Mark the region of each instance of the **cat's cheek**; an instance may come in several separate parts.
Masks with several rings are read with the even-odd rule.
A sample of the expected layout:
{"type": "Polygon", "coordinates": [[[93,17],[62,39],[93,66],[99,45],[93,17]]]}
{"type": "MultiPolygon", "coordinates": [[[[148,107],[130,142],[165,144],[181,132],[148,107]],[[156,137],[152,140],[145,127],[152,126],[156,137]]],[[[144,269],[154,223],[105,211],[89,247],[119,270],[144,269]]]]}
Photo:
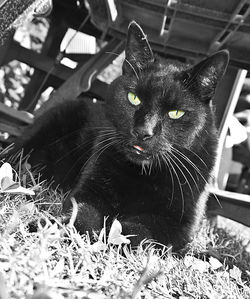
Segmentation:
{"type": "MultiPolygon", "coordinates": [[[[187,143],[188,148],[191,148],[194,144],[195,143],[200,143],[200,140],[204,134],[205,132],[205,135],[207,130],[206,125],[206,118],[204,117],[202,118],[200,118],[190,131],[190,134],[188,134],[187,143]]],[[[211,127],[211,125],[208,126],[211,127]]]]}

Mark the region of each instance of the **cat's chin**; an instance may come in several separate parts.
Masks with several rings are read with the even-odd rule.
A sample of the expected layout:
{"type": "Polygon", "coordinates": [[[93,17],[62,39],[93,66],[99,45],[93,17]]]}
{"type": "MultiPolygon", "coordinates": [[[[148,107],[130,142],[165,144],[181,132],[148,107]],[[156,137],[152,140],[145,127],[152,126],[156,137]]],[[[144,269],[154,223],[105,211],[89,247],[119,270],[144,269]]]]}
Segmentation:
{"type": "Polygon", "coordinates": [[[152,155],[143,152],[132,147],[133,148],[128,148],[125,153],[127,159],[136,164],[140,165],[144,164],[145,165],[149,165],[151,163],[152,159],[152,155]]]}
{"type": "Polygon", "coordinates": [[[134,163],[138,165],[150,165],[151,161],[151,158],[148,158],[146,159],[142,157],[136,157],[131,155],[127,155],[128,160],[129,160],[134,163]]]}

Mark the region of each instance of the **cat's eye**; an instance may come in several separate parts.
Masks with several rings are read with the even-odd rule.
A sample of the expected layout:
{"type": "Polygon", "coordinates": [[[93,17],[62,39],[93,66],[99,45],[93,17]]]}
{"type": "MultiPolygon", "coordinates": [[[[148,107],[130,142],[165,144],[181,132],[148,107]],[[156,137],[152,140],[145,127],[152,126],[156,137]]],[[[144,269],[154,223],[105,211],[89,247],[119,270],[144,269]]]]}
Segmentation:
{"type": "Polygon", "coordinates": [[[128,94],[128,99],[131,104],[136,106],[140,104],[141,104],[141,99],[140,101],[139,97],[137,97],[134,93],[130,92],[128,94]]]}
{"type": "Polygon", "coordinates": [[[182,117],[185,113],[183,110],[172,110],[168,112],[168,116],[172,119],[178,119],[182,117]]]}

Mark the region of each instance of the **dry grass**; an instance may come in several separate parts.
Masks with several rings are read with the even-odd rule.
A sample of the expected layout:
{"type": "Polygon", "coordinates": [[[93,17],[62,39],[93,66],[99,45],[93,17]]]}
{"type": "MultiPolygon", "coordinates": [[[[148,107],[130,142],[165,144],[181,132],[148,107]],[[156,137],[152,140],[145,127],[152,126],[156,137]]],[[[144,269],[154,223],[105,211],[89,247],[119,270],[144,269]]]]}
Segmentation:
{"type": "Polygon", "coordinates": [[[88,235],[80,236],[73,227],[68,227],[60,223],[60,208],[63,195],[58,192],[50,191],[43,183],[34,185],[28,172],[22,171],[20,175],[21,183],[36,190],[36,195],[32,198],[22,195],[0,194],[0,299],[15,298],[96,298],[196,298],[250,298],[250,271],[249,267],[250,255],[246,250],[249,240],[244,242],[228,235],[223,229],[211,228],[205,224],[192,244],[182,254],[174,255],[167,247],[156,248],[154,243],[145,242],[138,247],[132,250],[127,246],[119,247],[106,243],[102,249],[91,243],[88,235]],[[30,222],[37,223],[38,228],[36,232],[29,232],[30,222]]]}

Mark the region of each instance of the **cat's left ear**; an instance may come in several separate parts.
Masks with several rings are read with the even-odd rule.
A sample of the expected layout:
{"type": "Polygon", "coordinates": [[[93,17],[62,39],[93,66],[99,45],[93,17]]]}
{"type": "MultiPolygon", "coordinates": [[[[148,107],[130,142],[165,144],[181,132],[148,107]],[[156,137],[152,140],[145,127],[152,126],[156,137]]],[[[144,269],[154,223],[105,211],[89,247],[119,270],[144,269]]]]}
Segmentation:
{"type": "Polygon", "coordinates": [[[129,25],[128,30],[126,46],[125,51],[125,59],[123,65],[123,72],[128,74],[132,73],[138,77],[138,74],[145,66],[154,61],[154,56],[151,48],[148,41],[147,37],[140,26],[133,20],[129,25]]]}
{"type": "Polygon", "coordinates": [[[192,88],[199,88],[202,99],[209,101],[213,96],[218,83],[223,76],[226,70],[229,60],[229,53],[226,49],[221,51],[217,52],[204,60],[195,65],[192,69],[188,71],[188,79],[186,85],[192,88]],[[197,84],[192,84],[195,82],[197,84]]]}

